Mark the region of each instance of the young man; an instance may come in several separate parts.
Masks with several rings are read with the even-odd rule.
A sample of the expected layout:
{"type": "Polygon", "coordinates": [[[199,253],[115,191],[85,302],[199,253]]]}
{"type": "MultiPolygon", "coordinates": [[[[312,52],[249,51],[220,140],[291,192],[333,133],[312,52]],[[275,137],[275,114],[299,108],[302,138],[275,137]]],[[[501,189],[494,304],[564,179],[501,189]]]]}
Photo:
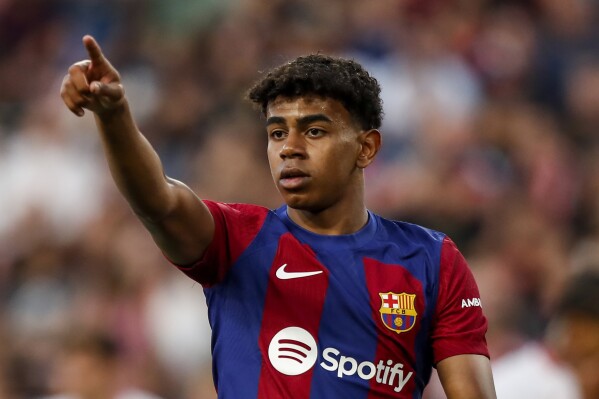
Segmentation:
{"type": "Polygon", "coordinates": [[[273,211],[252,205],[201,201],[186,185],[164,176],[159,158],[133,122],[117,70],[113,68],[91,36],[82,38],[91,59],[71,65],[60,95],[70,110],[81,117],[86,109],[93,111],[108,161],[117,186],[166,256],[205,288],[213,334],[214,381],[220,398],[420,398],[435,365],[449,399],[478,399],[495,398],[485,338],[486,325],[476,284],[461,254],[446,235],[413,225],[385,220],[365,209],[363,169],[372,163],[381,145],[380,127],[382,114],[379,84],[356,62],[317,55],[302,57],[273,71],[250,91],[249,98],[260,105],[265,115],[271,173],[286,205],[273,211]]]}

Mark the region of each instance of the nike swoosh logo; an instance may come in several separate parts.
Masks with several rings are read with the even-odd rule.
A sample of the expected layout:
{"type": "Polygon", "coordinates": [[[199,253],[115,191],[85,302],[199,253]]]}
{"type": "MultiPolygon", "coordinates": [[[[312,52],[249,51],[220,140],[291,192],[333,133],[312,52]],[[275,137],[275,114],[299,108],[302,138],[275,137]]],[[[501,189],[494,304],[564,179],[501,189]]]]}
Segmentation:
{"type": "Polygon", "coordinates": [[[282,280],[286,280],[291,279],[307,277],[323,273],[323,271],[301,272],[287,272],[285,269],[287,265],[288,264],[284,264],[278,268],[276,272],[276,277],[282,280]]]}

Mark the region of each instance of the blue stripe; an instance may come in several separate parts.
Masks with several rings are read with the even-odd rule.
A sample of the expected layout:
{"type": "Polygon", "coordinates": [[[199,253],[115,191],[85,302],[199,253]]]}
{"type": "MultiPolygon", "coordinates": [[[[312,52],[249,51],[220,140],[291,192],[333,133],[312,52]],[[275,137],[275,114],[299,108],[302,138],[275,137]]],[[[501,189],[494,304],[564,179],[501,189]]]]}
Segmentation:
{"type": "Polygon", "coordinates": [[[266,293],[270,266],[274,260],[278,243],[278,238],[284,231],[284,227],[271,212],[263,225],[271,227],[267,230],[263,228],[232,268],[222,283],[204,290],[206,297],[209,311],[208,315],[212,330],[213,374],[219,398],[233,399],[256,398],[263,358],[257,345],[261,327],[265,296],[257,297],[256,293],[266,293]]]}
{"type": "MultiPolygon", "coordinates": [[[[323,350],[329,347],[337,349],[340,353],[337,360],[342,356],[353,357],[358,365],[364,361],[372,361],[375,357],[377,346],[377,338],[376,329],[373,324],[369,293],[365,285],[364,267],[362,263],[356,263],[356,257],[347,251],[341,252],[336,252],[331,248],[330,252],[322,253],[319,260],[329,268],[329,287],[323,311],[321,327],[319,333],[319,357],[316,364],[311,389],[311,399],[347,398],[358,399],[367,398],[370,388],[370,381],[360,378],[357,372],[350,376],[338,377],[337,371],[327,371],[320,365],[324,360],[322,356],[323,350]]],[[[351,360],[348,360],[347,367],[351,366],[351,360]]],[[[368,372],[367,368],[363,371],[368,372]]]]}

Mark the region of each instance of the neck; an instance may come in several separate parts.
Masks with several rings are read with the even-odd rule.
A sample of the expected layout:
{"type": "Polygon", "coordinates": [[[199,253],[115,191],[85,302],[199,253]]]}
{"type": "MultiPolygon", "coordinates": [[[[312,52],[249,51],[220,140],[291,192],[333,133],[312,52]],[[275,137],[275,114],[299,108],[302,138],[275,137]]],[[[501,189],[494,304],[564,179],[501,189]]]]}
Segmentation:
{"type": "Polygon", "coordinates": [[[361,196],[354,197],[361,200],[351,200],[351,196],[347,197],[348,201],[338,203],[332,206],[317,211],[293,208],[289,206],[287,211],[290,219],[298,225],[305,229],[318,234],[327,235],[338,235],[353,234],[365,226],[368,221],[368,213],[361,196]]]}

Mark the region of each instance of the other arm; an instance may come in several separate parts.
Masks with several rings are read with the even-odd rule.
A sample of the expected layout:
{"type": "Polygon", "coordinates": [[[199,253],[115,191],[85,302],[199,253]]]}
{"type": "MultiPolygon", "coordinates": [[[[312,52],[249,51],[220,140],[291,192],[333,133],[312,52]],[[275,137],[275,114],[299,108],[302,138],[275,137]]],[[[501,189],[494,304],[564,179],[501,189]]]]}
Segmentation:
{"type": "Polygon", "coordinates": [[[496,395],[491,370],[490,362],[488,358],[482,355],[457,355],[444,359],[437,364],[437,369],[440,380],[448,399],[495,399],[496,395]]]}
{"type": "Polygon", "coordinates": [[[439,275],[439,291],[432,337],[434,360],[444,390],[448,399],[495,399],[496,396],[485,337],[487,322],[483,314],[479,291],[473,276],[464,258],[450,238],[445,237],[442,248],[439,275]]]}
{"type": "Polygon", "coordinates": [[[162,164],[158,156],[150,144],[138,129],[132,117],[126,97],[117,71],[103,55],[99,46],[91,36],[84,36],[83,43],[88,52],[90,59],[72,65],[64,79],[61,89],[61,95],[67,107],[78,116],[83,116],[84,108],[94,112],[97,126],[112,176],[118,188],[138,217],[149,231],[157,244],[170,260],[181,265],[187,265],[200,259],[204,251],[211,241],[214,233],[214,222],[208,209],[198,197],[186,185],[164,175],[162,164]]]}

